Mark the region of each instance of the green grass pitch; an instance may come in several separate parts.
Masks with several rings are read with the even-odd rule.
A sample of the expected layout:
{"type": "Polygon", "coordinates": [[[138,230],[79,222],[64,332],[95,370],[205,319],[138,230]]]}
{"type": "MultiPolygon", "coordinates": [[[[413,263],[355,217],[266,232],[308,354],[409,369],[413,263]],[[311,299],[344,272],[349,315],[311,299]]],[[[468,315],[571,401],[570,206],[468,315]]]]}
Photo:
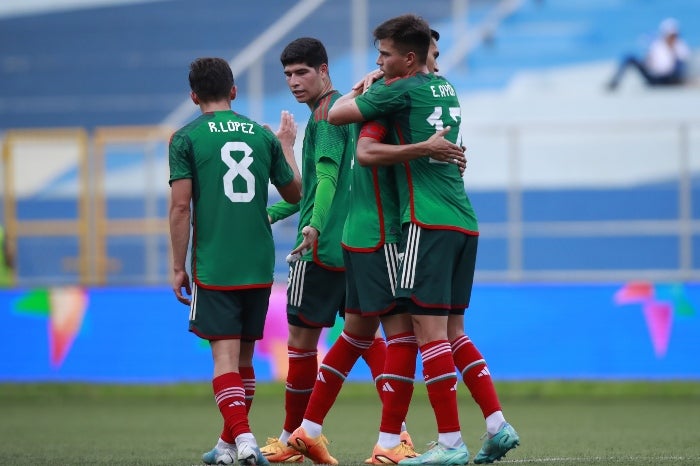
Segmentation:
{"type": "MultiPolygon", "coordinates": [[[[220,432],[221,420],[208,384],[152,386],[134,386],[31,384],[0,384],[0,465],[44,464],[59,465],[200,465],[200,454],[212,447],[220,432]]],[[[498,383],[504,413],[521,435],[521,446],[507,455],[502,464],[583,465],[700,464],[700,383],[530,382],[532,383],[498,383]]],[[[347,384],[324,424],[324,432],[331,442],[329,449],[341,464],[358,465],[369,455],[377,437],[380,409],[377,396],[370,384],[347,384]]],[[[261,445],[268,436],[278,436],[283,421],[283,384],[259,384],[251,416],[251,425],[261,445]]],[[[419,451],[436,436],[435,422],[423,385],[417,384],[408,419],[409,430],[419,451]]],[[[483,418],[464,386],[459,385],[461,431],[472,456],[478,451],[484,429],[483,418]]]]}

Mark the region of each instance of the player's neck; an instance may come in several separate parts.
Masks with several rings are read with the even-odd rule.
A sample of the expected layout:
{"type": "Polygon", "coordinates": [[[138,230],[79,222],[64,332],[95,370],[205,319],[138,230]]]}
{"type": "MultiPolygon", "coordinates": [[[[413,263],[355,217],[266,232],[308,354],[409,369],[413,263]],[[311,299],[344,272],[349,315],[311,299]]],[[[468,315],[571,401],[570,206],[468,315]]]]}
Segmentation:
{"type": "Polygon", "coordinates": [[[421,64],[423,65],[418,65],[411,68],[409,75],[414,75],[420,73],[429,74],[430,70],[428,69],[427,64],[421,64]]]}
{"type": "Polygon", "coordinates": [[[307,103],[310,109],[313,110],[320,100],[326,95],[333,90],[332,82],[329,79],[325,84],[320,92],[316,98],[311,101],[307,103]]]}
{"type": "Polygon", "coordinates": [[[226,100],[204,103],[200,103],[200,108],[202,113],[209,113],[217,111],[226,111],[231,110],[231,106],[230,101],[226,100]]]}

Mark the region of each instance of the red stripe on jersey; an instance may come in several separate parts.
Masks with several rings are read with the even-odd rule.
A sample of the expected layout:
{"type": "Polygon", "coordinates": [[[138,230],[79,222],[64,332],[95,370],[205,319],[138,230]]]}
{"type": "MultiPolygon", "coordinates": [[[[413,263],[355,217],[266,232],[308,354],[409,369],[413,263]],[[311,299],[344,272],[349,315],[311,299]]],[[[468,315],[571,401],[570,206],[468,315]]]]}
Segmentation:
{"type": "MultiPolygon", "coordinates": [[[[377,167],[372,167],[372,174],[376,205],[378,210],[378,219],[380,227],[380,239],[377,245],[373,248],[345,248],[349,250],[360,251],[375,251],[382,247],[385,242],[385,226],[383,216],[383,209],[381,199],[381,189],[379,184],[377,167]]],[[[362,127],[358,139],[365,137],[371,138],[379,142],[383,141],[387,133],[387,127],[376,120],[365,123],[362,127]]]]}
{"type": "Polygon", "coordinates": [[[199,279],[195,278],[192,280],[200,287],[205,289],[216,290],[243,290],[248,289],[269,288],[272,286],[272,282],[268,283],[256,284],[240,285],[236,286],[218,285],[209,285],[202,283],[199,279]]]}
{"type": "Polygon", "coordinates": [[[379,243],[375,246],[366,248],[358,247],[353,247],[341,242],[341,247],[348,251],[352,252],[363,253],[367,253],[374,252],[380,249],[383,245],[383,243],[379,243]]]}
{"type": "Polygon", "coordinates": [[[327,120],[330,108],[331,98],[337,91],[334,90],[324,95],[320,98],[316,108],[315,108],[313,113],[314,117],[314,121],[318,122],[319,121],[327,120]]]}
{"type": "Polygon", "coordinates": [[[383,215],[383,208],[381,200],[381,196],[380,187],[378,176],[378,167],[372,167],[372,172],[374,189],[375,193],[375,199],[377,206],[378,219],[380,226],[380,237],[379,246],[383,245],[385,242],[385,227],[383,215]]]}
{"type": "Polygon", "coordinates": [[[436,230],[447,230],[459,232],[471,236],[480,236],[480,232],[476,231],[464,229],[456,226],[446,225],[440,225],[426,224],[419,221],[412,215],[412,223],[414,223],[422,228],[436,230]]]}
{"type": "Polygon", "coordinates": [[[409,191],[411,222],[421,227],[421,228],[437,230],[448,230],[460,232],[472,236],[480,236],[478,231],[469,230],[453,225],[445,225],[427,224],[419,221],[415,214],[415,201],[414,203],[415,195],[413,189],[413,185],[411,171],[409,162],[403,162],[406,172],[407,182],[409,187],[409,191]]]}
{"type": "Polygon", "coordinates": [[[327,270],[332,271],[344,272],[346,269],[342,266],[338,267],[334,267],[329,265],[324,264],[321,260],[318,255],[318,241],[316,241],[313,247],[313,262],[320,267],[327,270]]]}
{"type": "MultiPolygon", "coordinates": [[[[422,223],[417,218],[415,214],[415,206],[414,201],[415,197],[413,189],[413,185],[411,171],[409,162],[403,162],[403,166],[405,167],[406,174],[409,191],[411,222],[423,228],[439,230],[448,230],[460,232],[472,236],[479,236],[479,232],[465,229],[451,225],[435,225],[422,223]]],[[[400,144],[406,144],[405,140],[399,126],[397,124],[396,129],[399,138],[400,144]]]]}
{"type": "Polygon", "coordinates": [[[341,247],[352,252],[361,252],[365,253],[377,251],[385,244],[385,225],[383,215],[383,208],[381,200],[381,190],[378,177],[378,167],[371,167],[375,197],[375,201],[377,206],[378,220],[380,228],[380,238],[378,242],[375,246],[362,248],[349,246],[341,242],[341,247]]]}

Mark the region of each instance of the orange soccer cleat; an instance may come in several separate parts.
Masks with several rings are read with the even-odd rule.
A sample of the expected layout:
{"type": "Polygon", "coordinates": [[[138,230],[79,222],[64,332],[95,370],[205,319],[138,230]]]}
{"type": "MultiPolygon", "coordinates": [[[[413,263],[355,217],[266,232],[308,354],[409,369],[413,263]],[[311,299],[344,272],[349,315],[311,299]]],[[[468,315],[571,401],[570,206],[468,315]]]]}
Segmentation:
{"type": "Polygon", "coordinates": [[[322,435],[315,437],[310,437],[306,432],[304,428],[299,427],[291,435],[287,443],[291,447],[305,456],[312,460],[313,464],[322,464],[339,465],[338,461],[330,455],[327,448],[328,440],[322,435]]]}
{"type": "Polygon", "coordinates": [[[365,461],[366,464],[397,464],[401,461],[408,458],[414,458],[418,455],[413,448],[402,440],[395,448],[383,448],[378,444],[373,448],[372,456],[365,461]]]}
{"type": "Polygon", "coordinates": [[[271,463],[300,463],[304,461],[304,455],[293,448],[283,443],[277,438],[268,438],[266,445],[260,448],[261,451],[267,460],[271,463]]]}

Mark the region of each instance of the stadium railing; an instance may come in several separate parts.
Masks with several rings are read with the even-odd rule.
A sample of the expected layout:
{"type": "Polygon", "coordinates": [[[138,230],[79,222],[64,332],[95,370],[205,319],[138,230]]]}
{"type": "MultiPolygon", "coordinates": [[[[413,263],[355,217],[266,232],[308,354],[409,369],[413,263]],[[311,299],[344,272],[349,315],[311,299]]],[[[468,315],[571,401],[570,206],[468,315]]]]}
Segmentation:
{"type": "MultiPolygon", "coordinates": [[[[700,279],[700,202],[700,180],[694,174],[700,173],[700,121],[654,121],[515,123],[471,125],[463,132],[469,143],[469,165],[464,181],[479,218],[481,234],[476,279],[483,282],[536,282],[634,280],[687,281],[700,279]]],[[[168,284],[171,267],[168,227],[167,143],[172,130],[164,127],[112,127],[88,132],[79,128],[56,130],[7,131],[3,141],[3,222],[17,252],[17,284],[154,285],[168,284]]],[[[286,270],[283,258],[294,239],[295,225],[274,226],[278,246],[276,276],[282,280],[286,270]]]]}

